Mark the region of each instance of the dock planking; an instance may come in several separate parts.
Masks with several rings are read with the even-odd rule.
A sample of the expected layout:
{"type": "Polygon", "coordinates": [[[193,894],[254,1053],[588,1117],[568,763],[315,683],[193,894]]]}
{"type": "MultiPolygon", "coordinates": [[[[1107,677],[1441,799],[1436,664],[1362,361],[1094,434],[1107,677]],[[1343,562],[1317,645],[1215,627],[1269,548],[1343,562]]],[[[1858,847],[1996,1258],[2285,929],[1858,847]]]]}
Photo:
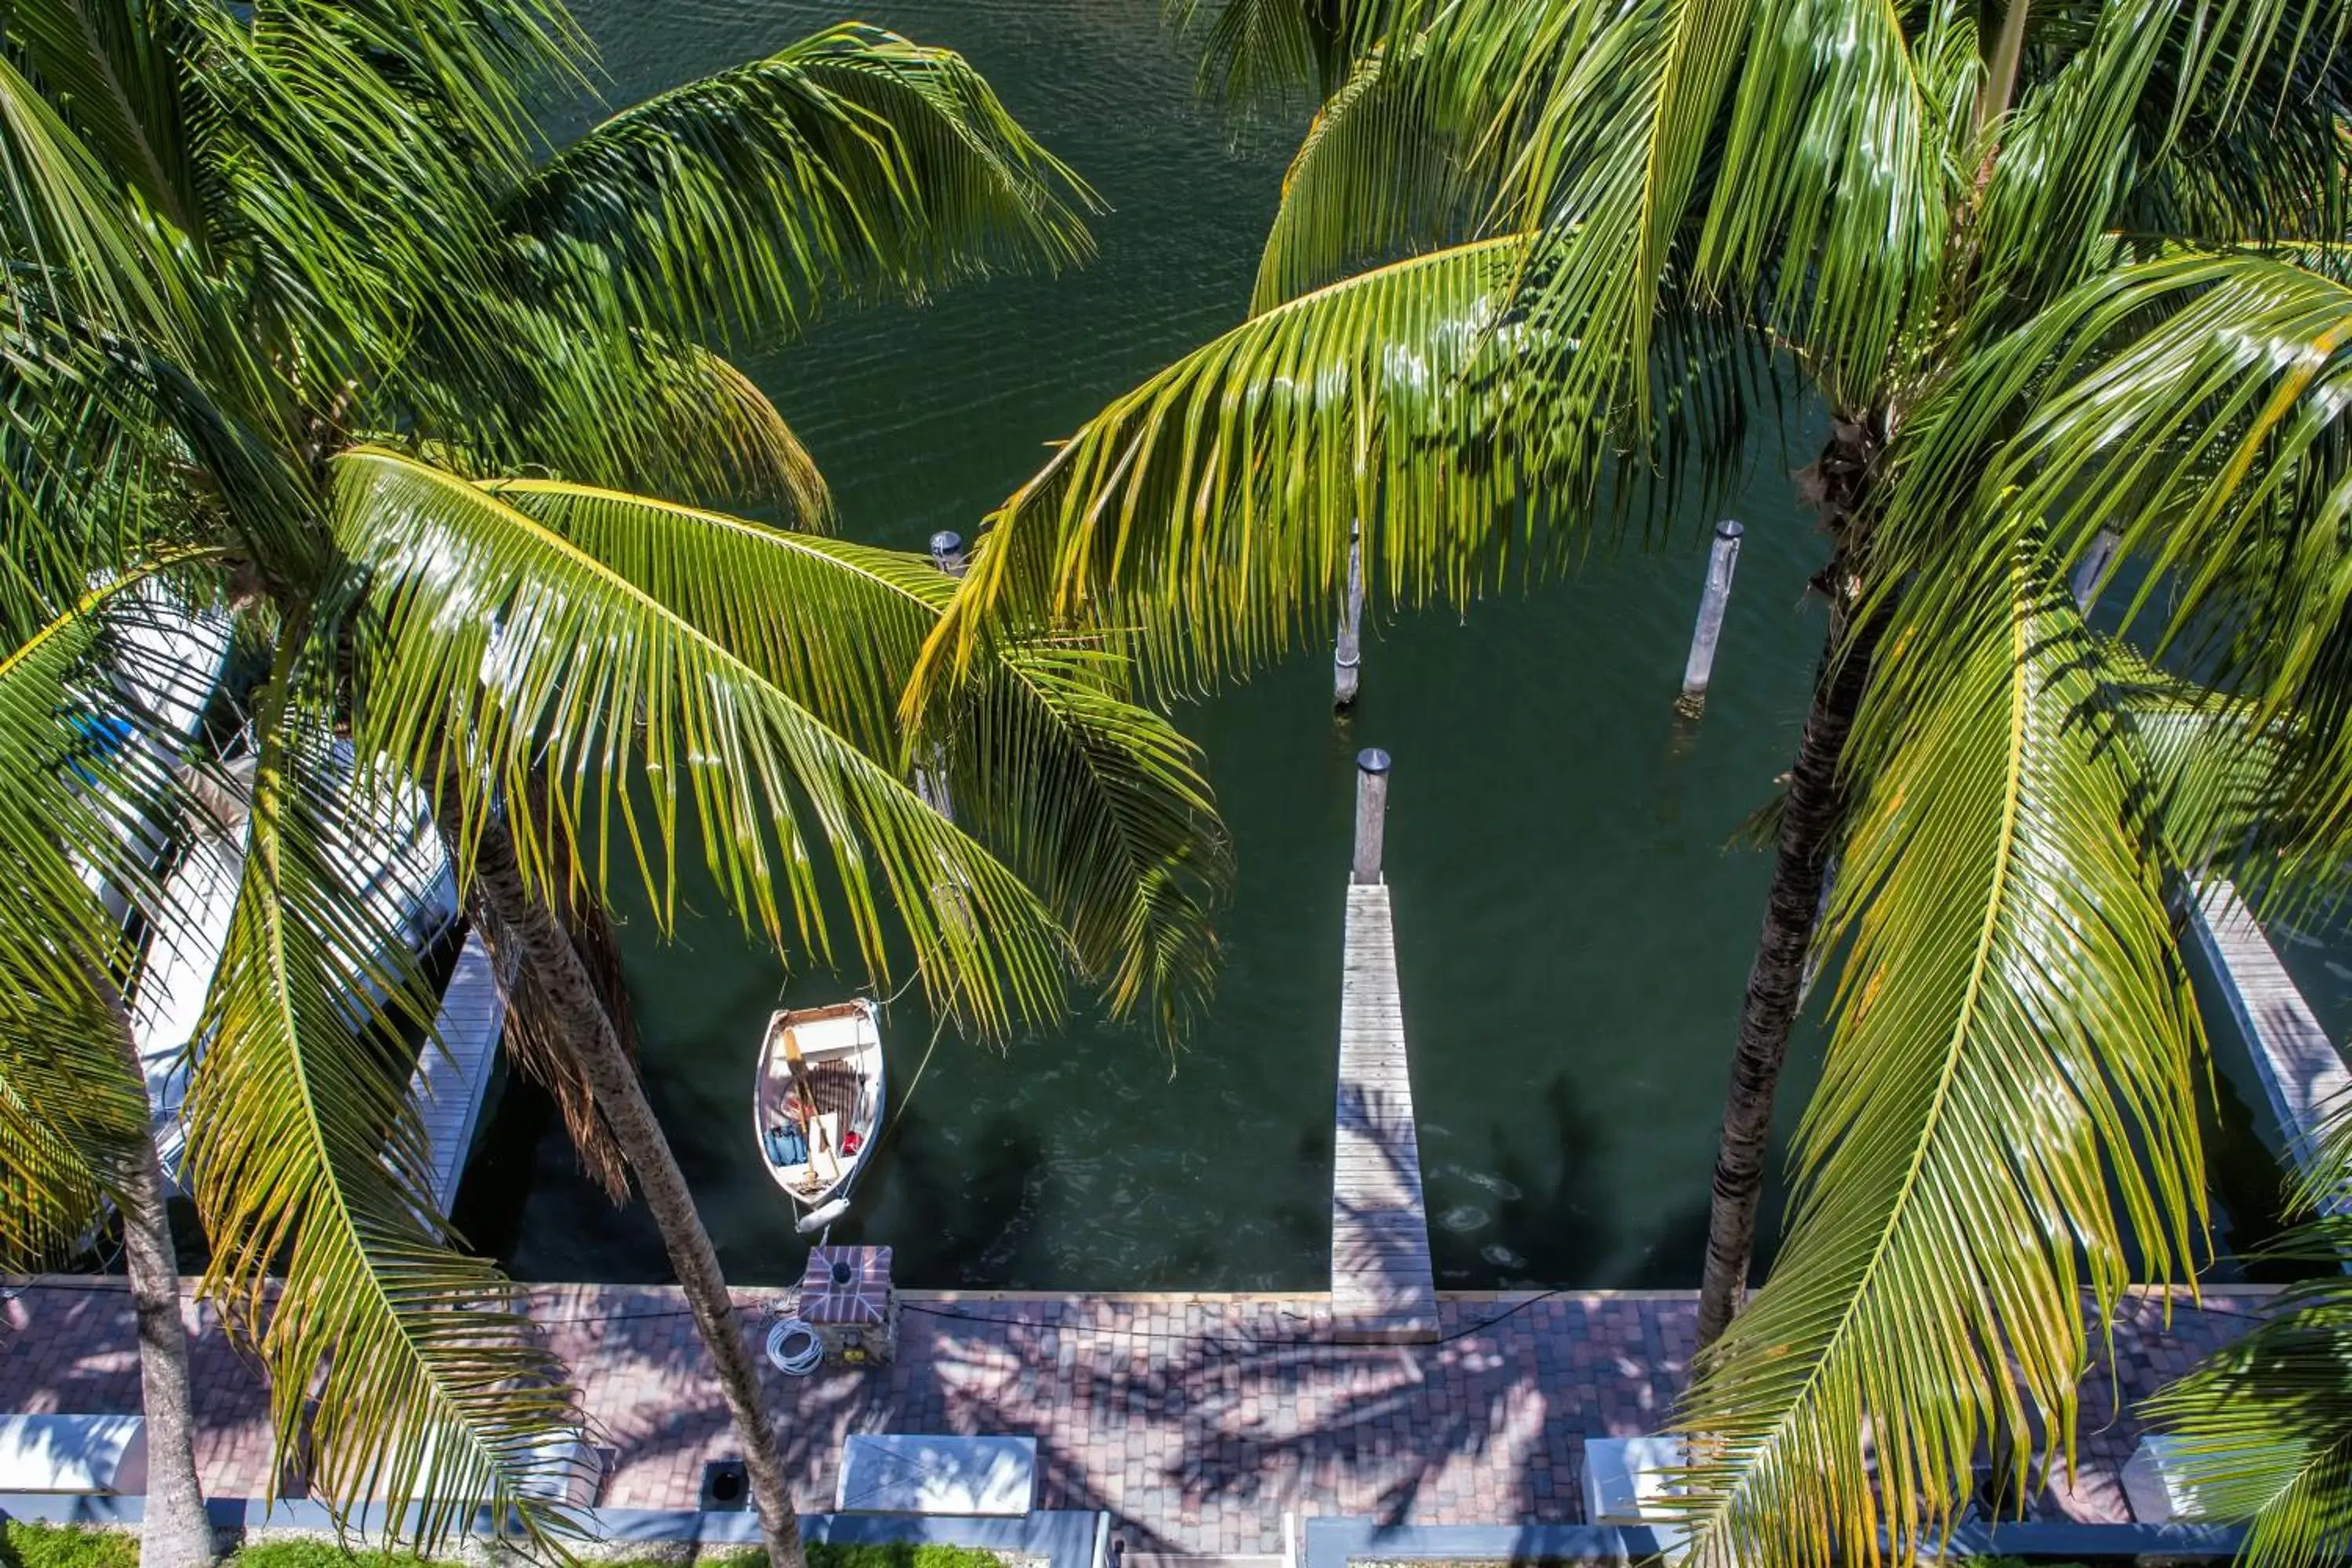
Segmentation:
{"type": "Polygon", "coordinates": [[[409,1090],[428,1140],[429,1173],[436,1212],[446,1215],[454,1205],[488,1087],[503,1030],[505,1009],[494,963],[479,934],[469,931],[444,994],[435,1026],[436,1039],[424,1044],[409,1090]]]}
{"type": "Polygon", "coordinates": [[[1332,1211],[1332,1289],[1335,1337],[1349,1342],[1430,1342],[1437,1338],[1438,1317],[1394,946],[1389,889],[1374,882],[1348,888],[1332,1211]]]}
{"type": "MultiPolygon", "coordinates": [[[[2322,1127],[2330,1111],[2352,1103],[2352,1073],[2304,998],[2233,883],[2210,878],[2197,886],[2192,925],[2236,1022],[2249,1042],[2254,1065],[2297,1173],[2307,1171],[2316,1155],[2322,1127]]],[[[2339,1198],[2332,1206],[2338,1212],[2352,1212],[2352,1198],[2339,1198]]]]}

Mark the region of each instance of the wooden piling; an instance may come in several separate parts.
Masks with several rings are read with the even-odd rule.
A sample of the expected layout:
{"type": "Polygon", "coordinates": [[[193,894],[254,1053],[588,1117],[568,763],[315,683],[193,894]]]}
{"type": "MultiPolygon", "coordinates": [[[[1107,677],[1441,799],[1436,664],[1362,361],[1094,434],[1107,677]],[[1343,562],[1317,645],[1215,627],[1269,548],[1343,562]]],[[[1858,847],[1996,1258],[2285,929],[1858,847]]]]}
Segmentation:
{"type": "Polygon", "coordinates": [[[1385,807],[1391,760],[1387,752],[1377,748],[1367,748],[1359,753],[1357,801],[1351,881],[1355,886],[1379,885],[1384,880],[1382,870],[1385,807]]]}
{"type": "Polygon", "coordinates": [[[2071,584],[2073,596],[2079,611],[2087,612],[2120,544],[2119,537],[2114,530],[2101,529],[2078,563],[2071,584]]]}
{"type": "MultiPolygon", "coordinates": [[[[940,817],[953,821],[953,810],[941,762],[935,747],[930,753],[929,766],[919,763],[913,770],[913,784],[918,794],[940,817]]],[[[969,563],[961,534],[943,529],[931,534],[927,545],[935,567],[951,577],[961,579],[969,563]]]]}
{"type": "Polygon", "coordinates": [[[1745,529],[1737,521],[1724,520],[1716,525],[1702,598],[1688,654],[1677,707],[1685,714],[1696,716],[1704,704],[1745,529]]]}
{"type": "Polygon", "coordinates": [[[1334,709],[1345,710],[1353,704],[1360,688],[1361,650],[1360,631],[1364,598],[1360,521],[1351,523],[1346,597],[1339,619],[1335,642],[1334,668],[1334,709]]]}
{"type": "Polygon", "coordinates": [[[969,564],[961,535],[952,531],[941,530],[931,535],[929,542],[929,550],[934,563],[941,572],[961,579],[969,564]]]}

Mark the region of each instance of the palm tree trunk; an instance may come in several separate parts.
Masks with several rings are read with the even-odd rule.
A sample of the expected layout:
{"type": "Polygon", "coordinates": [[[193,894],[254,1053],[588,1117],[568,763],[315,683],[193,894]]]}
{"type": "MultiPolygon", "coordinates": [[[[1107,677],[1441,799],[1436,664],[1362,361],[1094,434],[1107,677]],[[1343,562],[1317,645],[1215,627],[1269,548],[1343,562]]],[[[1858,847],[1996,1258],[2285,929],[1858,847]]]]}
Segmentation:
{"type": "MultiPolygon", "coordinates": [[[[600,1110],[630,1165],[712,1359],[740,1445],[772,1568],[806,1568],[782,1461],[763,1406],[760,1382],[716,1254],[667,1140],[645,1096],[640,1079],[572,939],[546,903],[532,896],[520,871],[513,845],[503,824],[492,820],[481,834],[474,852],[474,889],[489,912],[520,948],[543,984],[600,1110]]],[[[454,852],[457,831],[445,806],[441,827],[454,852]]]]}
{"type": "MultiPolygon", "coordinates": [[[[146,1568],[209,1568],[217,1555],[194,1459],[193,1400],[177,1259],[166,1206],[166,1184],[153,1140],[146,1137],[124,1152],[114,1177],[123,1226],[124,1263],[139,1344],[147,1463],[141,1560],[146,1568]]],[[[116,1050],[134,1083],[142,1078],[129,1015],[110,980],[100,977],[98,984],[112,1018],[116,1050]]]]}
{"type": "Polygon", "coordinates": [[[1870,481],[1883,425],[1875,419],[1838,426],[1811,480],[1826,525],[1840,542],[1822,578],[1832,604],[1831,625],[1782,806],[1766,912],[1748,981],[1716,1165],[1698,1315],[1698,1344],[1702,1351],[1720,1337],[1739,1308],[1748,1279],[1776,1094],[1804,985],[1810,944],[1822,902],[1842,802],[1840,773],[1844,746],[1867,681],[1876,636],[1872,626],[1849,638],[1858,552],[1850,542],[1870,481]]]}

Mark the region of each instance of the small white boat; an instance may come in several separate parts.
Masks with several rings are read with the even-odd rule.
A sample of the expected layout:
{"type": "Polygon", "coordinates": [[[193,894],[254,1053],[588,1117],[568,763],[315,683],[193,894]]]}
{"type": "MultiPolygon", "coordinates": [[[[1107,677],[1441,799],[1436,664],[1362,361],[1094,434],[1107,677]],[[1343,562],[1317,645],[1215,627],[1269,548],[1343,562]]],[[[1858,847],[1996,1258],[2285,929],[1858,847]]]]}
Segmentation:
{"type": "Polygon", "coordinates": [[[887,1088],[877,1005],[863,998],[822,1007],[776,1011],[770,1020],[760,1051],[754,1099],[755,1140],[772,1177],[803,1212],[795,1228],[802,1234],[815,1234],[842,1217],[879,1131],[887,1088]]]}

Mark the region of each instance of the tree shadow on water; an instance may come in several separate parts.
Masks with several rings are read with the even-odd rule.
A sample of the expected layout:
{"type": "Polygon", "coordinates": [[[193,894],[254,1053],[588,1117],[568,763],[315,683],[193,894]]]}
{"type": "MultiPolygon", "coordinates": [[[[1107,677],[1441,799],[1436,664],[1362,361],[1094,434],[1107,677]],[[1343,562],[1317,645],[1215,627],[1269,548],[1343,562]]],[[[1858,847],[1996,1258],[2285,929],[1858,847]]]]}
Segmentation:
{"type": "Polygon", "coordinates": [[[898,1266],[900,1283],[913,1283],[908,1264],[920,1273],[947,1264],[954,1277],[919,1282],[972,1288],[1008,1286],[1037,1278],[1038,1213],[1048,1176],[1044,1144],[1036,1133],[1008,1113],[997,1113],[961,1140],[949,1140],[938,1126],[910,1108],[901,1114],[856,1209],[879,1229],[869,1238],[855,1217],[835,1237],[845,1241],[922,1237],[925,1257],[898,1266]]]}
{"type": "MultiPolygon", "coordinates": [[[[1697,1286],[1708,1226],[1708,1204],[1705,1195],[1636,1230],[1623,1217],[1625,1186],[1659,1179],[1655,1166],[1609,1152],[1603,1125],[1564,1072],[1553,1077],[1540,1091],[1549,1129],[1548,1148],[1532,1151],[1496,1125],[1489,1145],[1491,1173],[1441,1166],[1432,1178],[1432,1244],[1441,1286],[1612,1289],[1689,1289],[1697,1286]]],[[[1768,1214],[1778,1214],[1777,1181],[1767,1194],[1768,1214]]]]}

